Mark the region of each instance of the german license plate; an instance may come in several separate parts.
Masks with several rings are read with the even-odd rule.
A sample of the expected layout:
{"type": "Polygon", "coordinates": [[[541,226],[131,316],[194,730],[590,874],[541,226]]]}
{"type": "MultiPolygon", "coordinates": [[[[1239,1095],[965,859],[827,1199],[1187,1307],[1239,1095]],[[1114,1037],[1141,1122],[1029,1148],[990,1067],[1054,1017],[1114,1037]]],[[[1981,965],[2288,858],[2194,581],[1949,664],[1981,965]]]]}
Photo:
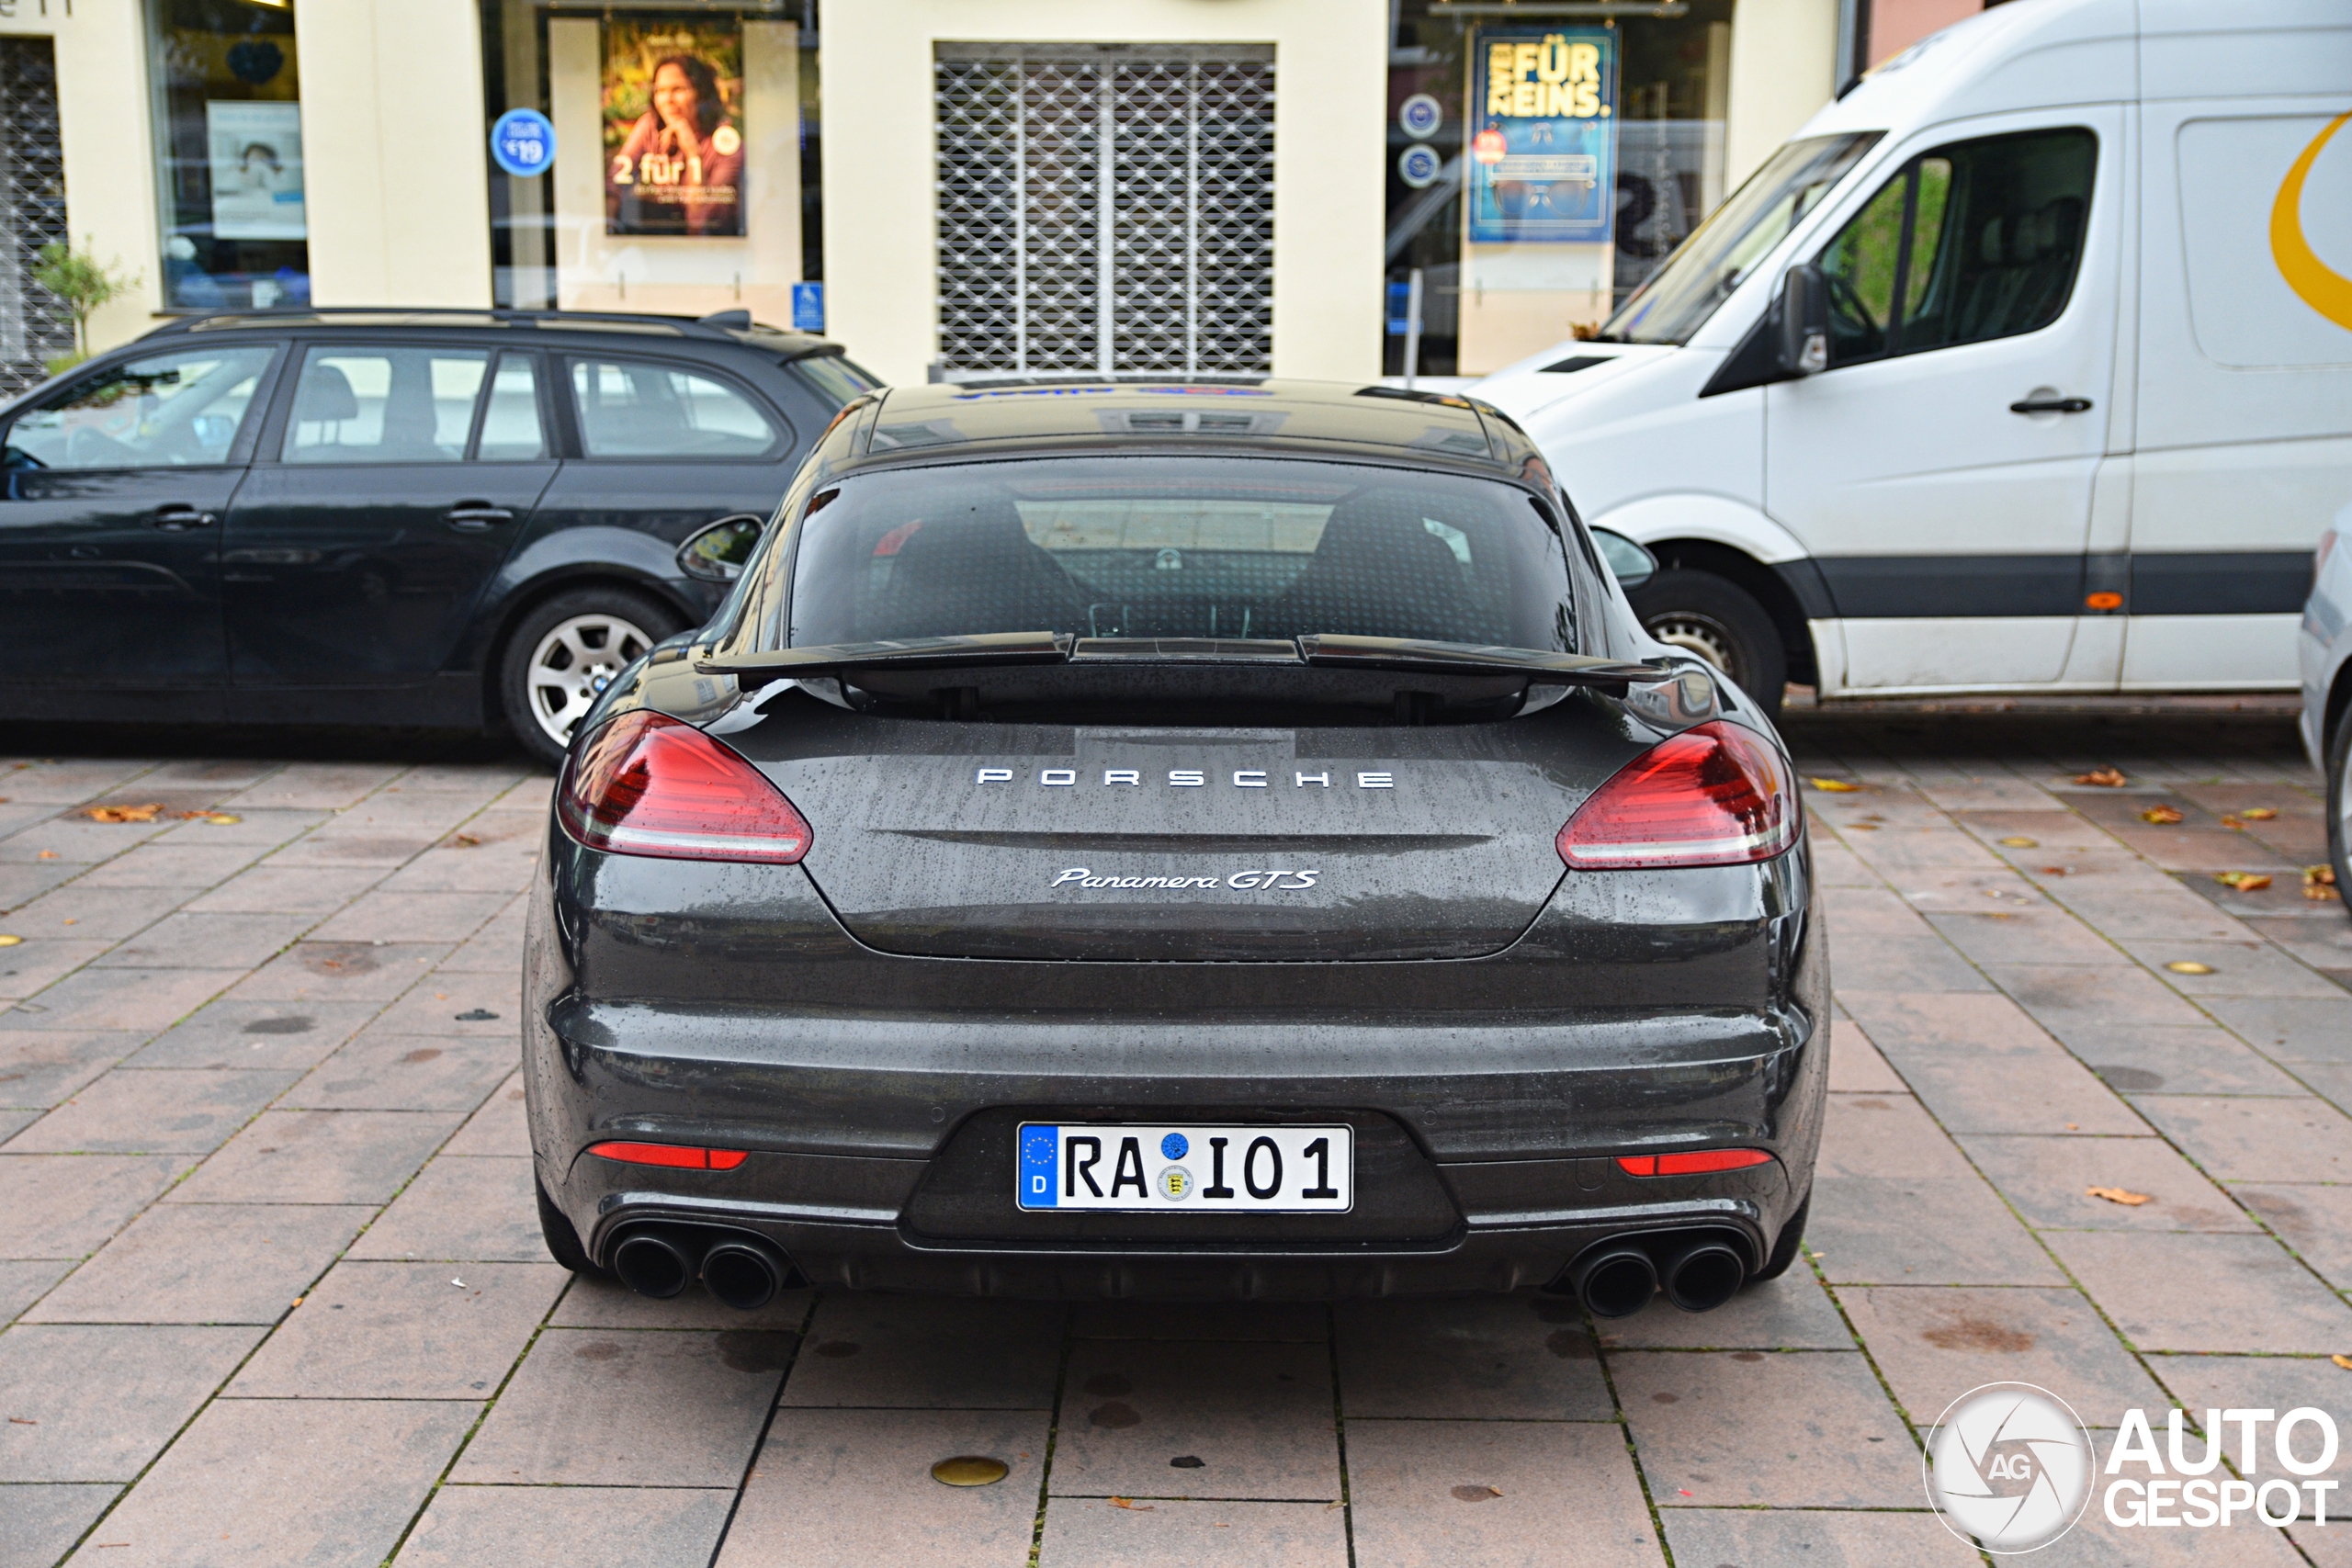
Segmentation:
{"type": "Polygon", "coordinates": [[[1016,1201],[1023,1210],[1165,1212],[1347,1213],[1352,1205],[1352,1129],[1348,1125],[1256,1126],[1024,1123],[1017,1136],[1016,1201]]]}

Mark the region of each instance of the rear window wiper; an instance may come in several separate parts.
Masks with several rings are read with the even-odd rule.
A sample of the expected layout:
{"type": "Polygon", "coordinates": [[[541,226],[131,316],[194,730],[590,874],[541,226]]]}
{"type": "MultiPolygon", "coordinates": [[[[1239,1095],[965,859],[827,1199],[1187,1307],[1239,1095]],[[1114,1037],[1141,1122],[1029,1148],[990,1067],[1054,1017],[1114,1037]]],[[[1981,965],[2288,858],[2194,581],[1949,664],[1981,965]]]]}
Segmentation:
{"type": "Polygon", "coordinates": [[[1440,641],[1310,633],[1296,639],[1304,662],[1313,667],[1408,671],[1435,674],[1519,674],[1540,683],[1609,686],[1658,682],[1675,679],[1679,671],[1662,663],[1637,662],[1543,650],[1440,641]]]}
{"type": "Polygon", "coordinates": [[[791,678],[856,669],[922,669],[1068,662],[1077,638],[1069,633],[1034,632],[933,637],[798,647],[731,655],[707,654],[695,660],[695,667],[700,673],[791,678]]]}

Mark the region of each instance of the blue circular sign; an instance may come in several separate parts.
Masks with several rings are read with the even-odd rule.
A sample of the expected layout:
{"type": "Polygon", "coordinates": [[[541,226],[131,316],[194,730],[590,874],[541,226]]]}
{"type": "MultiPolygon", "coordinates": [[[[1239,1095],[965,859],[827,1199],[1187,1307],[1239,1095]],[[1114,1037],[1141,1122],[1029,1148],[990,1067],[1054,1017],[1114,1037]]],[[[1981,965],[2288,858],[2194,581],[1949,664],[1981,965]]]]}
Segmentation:
{"type": "Polygon", "coordinates": [[[548,117],[534,109],[519,108],[504,112],[492,126],[490,141],[492,158],[506,174],[519,177],[533,177],[547,172],[554,160],[556,146],[555,129],[548,117]]]}
{"type": "Polygon", "coordinates": [[[1399,179],[1410,188],[1422,189],[1435,183],[1442,172],[1443,161],[1433,148],[1423,142],[1408,148],[1400,156],[1398,164],[1399,179]]]}
{"type": "Polygon", "coordinates": [[[1436,97],[1424,92],[1408,96],[1399,107],[1398,117],[1400,126],[1407,135],[1418,139],[1425,139],[1434,134],[1442,126],[1443,107],[1436,97]]]}
{"type": "Polygon", "coordinates": [[[1171,1160],[1182,1158],[1188,1151],[1189,1145],[1186,1137],[1182,1134],[1170,1133],[1162,1139],[1161,1148],[1163,1156],[1171,1160]]]}

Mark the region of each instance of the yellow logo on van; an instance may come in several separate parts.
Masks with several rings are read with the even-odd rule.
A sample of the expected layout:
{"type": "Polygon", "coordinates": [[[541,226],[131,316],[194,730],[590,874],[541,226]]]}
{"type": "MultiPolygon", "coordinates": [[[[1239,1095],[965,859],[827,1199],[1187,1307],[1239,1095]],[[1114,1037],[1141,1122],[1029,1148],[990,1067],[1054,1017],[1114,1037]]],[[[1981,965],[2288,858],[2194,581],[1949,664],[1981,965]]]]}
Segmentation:
{"type": "Polygon", "coordinates": [[[2352,330],[2352,280],[2334,271],[2314,253],[2302,230],[2301,200],[2308,174],[2328,141],[2352,117],[2349,112],[2329,122],[2294,162],[2278,193],[2270,217],[2270,239],[2273,256],[2283,277],[2300,299],[2336,325],[2352,330]]]}

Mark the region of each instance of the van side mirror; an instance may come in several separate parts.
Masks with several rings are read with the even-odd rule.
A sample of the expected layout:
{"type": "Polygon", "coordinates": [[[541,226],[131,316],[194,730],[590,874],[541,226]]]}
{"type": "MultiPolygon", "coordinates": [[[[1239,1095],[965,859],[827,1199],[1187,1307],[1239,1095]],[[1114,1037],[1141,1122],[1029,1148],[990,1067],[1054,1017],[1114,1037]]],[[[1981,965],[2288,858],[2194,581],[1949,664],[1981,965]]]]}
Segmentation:
{"type": "Polygon", "coordinates": [[[1657,558],[1642,545],[1627,536],[1608,529],[1593,527],[1589,531],[1603,560],[1623,589],[1629,592],[1645,582],[1657,570],[1657,558]]]}
{"type": "Polygon", "coordinates": [[[699,531],[678,548],[675,559],[684,574],[707,581],[730,582],[741,577],[765,529],[767,519],[748,513],[726,517],[699,531]]]}
{"type": "Polygon", "coordinates": [[[1786,374],[1807,377],[1828,367],[1827,286],[1819,266],[1808,264],[1792,267],[1784,276],[1780,315],[1780,336],[1775,345],[1777,367],[1786,374]]]}

